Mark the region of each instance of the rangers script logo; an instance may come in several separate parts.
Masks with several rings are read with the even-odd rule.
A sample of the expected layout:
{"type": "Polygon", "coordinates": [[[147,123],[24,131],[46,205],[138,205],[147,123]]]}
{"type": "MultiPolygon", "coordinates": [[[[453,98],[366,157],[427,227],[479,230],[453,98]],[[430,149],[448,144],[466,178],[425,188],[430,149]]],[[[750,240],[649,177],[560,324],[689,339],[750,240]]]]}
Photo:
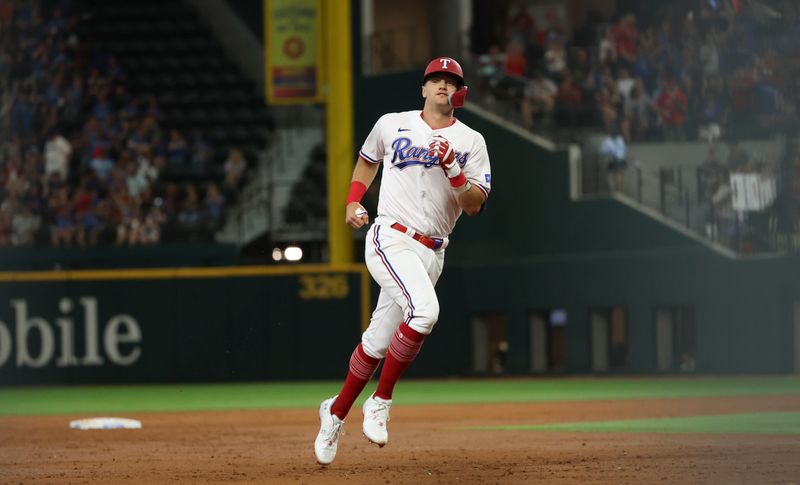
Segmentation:
{"type": "MultiPolygon", "coordinates": [[[[438,164],[438,158],[429,156],[429,149],[425,147],[421,147],[411,146],[411,139],[406,137],[399,137],[392,142],[391,146],[394,152],[391,162],[392,166],[401,169],[401,170],[412,165],[422,165],[427,169],[438,164]]],[[[459,152],[455,151],[455,159],[463,169],[469,157],[469,152],[459,152]]]]}

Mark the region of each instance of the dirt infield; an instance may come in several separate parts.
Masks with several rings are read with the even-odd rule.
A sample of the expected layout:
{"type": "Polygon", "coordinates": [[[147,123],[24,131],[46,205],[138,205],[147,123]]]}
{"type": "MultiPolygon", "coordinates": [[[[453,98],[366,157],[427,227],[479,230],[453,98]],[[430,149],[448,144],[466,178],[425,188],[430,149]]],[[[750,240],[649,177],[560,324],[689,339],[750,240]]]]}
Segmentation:
{"type": "Polygon", "coordinates": [[[468,430],[467,426],[545,423],[800,410],[800,396],[761,397],[530,403],[520,404],[444,406],[404,406],[399,402],[393,407],[389,445],[382,449],[368,443],[360,433],[360,410],[355,407],[348,420],[337,459],[330,467],[319,467],[313,459],[312,445],[319,426],[315,409],[192,413],[126,414],[143,422],[142,430],[84,431],[68,430],[68,420],[83,416],[0,417],[0,483],[83,483],[236,482],[325,484],[329,483],[410,484],[441,483],[725,483],[800,483],[800,435],[595,433],[468,430]]]}

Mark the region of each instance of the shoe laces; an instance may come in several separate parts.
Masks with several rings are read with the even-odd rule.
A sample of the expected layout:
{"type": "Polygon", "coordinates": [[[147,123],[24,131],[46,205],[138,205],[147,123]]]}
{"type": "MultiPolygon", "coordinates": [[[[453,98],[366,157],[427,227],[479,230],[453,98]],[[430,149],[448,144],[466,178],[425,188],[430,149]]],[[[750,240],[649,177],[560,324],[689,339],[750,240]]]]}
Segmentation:
{"type": "Polygon", "coordinates": [[[332,420],[331,427],[326,429],[325,439],[329,446],[338,440],[343,428],[343,421],[338,423],[334,420],[332,420]]]}

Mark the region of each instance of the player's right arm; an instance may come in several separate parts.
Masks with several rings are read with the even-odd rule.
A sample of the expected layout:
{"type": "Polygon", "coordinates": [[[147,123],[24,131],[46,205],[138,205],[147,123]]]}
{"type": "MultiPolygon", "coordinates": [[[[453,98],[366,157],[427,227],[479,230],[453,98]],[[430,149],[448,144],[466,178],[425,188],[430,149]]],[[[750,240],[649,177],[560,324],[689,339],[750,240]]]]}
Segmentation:
{"type": "Polygon", "coordinates": [[[369,216],[360,202],[367,189],[373,182],[385,153],[382,128],[390,114],[385,114],[377,121],[364,143],[357,158],[351,182],[350,192],[346,202],[346,224],[353,228],[358,229],[369,223],[369,216]]]}
{"type": "Polygon", "coordinates": [[[363,157],[359,156],[356,162],[351,182],[351,187],[346,206],[346,222],[351,228],[358,229],[369,223],[369,217],[360,201],[367,189],[373,182],[378,170],[380,164],[366,161],[363,157]]]}

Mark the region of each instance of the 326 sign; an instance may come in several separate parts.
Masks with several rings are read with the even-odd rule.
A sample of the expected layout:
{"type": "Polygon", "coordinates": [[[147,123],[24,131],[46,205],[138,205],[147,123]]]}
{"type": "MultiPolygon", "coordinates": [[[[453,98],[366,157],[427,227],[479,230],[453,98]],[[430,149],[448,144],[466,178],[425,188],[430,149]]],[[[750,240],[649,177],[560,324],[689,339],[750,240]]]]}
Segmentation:
{"type": "Polygon", "coordinates": [[[309,274],[298,277],[300,286],[299,293],[299,297],[304,300],[321,299],[339,299],[346,298],[349,293],[349,287],[346,275],[340,274],[309,274]]]}

